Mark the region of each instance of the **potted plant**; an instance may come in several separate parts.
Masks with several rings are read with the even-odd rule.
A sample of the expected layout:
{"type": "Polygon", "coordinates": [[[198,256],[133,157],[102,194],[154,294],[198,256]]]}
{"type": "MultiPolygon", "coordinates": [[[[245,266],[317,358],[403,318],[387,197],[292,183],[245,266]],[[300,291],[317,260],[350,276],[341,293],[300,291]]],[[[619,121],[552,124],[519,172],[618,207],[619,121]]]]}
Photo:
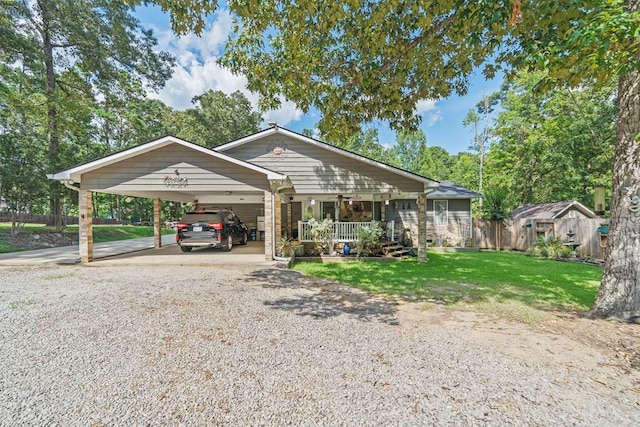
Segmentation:
{"type": "Polygon", "coordinates": [[[294,257],[295,253],[294,248],[290,239],[286,235],[280,237],[276,243],[276,256],[289,257],[294,257]]]}

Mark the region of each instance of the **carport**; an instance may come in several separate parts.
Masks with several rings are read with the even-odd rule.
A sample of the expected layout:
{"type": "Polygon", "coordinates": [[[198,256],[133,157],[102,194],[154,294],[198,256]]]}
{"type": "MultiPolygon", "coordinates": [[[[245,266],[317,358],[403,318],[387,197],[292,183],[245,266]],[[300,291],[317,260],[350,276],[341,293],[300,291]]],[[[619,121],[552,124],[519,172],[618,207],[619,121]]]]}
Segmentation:
{"type": "MultiPolygon", "coordinates": [[[[47,176],[78,192],[79,202],[79,248],[81,262],[85,263],[93,261],[92,214],[92,192],[98,192],[154,199],[154,246],[160,249],[162,226],[160,206],[161,200],[194,204],[194,208],[206,206],[231,208],[237,212],[245,212],[249,215],[259,209],[264,217],[264,259],[271,262],[274,252],[274,236],[281,234],[274,213],[280,208],[280,191],[293,187],[287,176],[238,159],[171,136],[168,136],[47,176]]],[[[249,224],[253,224],[253,217],[248,218],[238,215],[249,224]]]]}

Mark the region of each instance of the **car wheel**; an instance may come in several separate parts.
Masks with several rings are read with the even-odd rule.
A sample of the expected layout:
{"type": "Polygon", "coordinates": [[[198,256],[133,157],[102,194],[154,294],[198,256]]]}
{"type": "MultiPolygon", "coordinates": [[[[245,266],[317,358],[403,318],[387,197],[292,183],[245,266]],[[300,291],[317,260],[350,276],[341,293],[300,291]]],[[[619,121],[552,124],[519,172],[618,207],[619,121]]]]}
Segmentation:
{"type": "Polygon", "coordinates": [[[243,233],[242,235],[242,239],[240,243],[240,245],[246,245],[248,240],[248,237],[246,233],[243,233]]]}
{"type": "Polygon", "coordinates": [[[192,247],[182,246],[180,246],[181,251],[184,252],[190,252],[192,249],[192,247]]]}
{"type": "Polygon", "coordinates": [[[233,246],[233,240],[231,235],[230,234],[227,238],[226,244],[222,247],[222,250],[226,252],[231,251],[231,250],[233,246]]]}

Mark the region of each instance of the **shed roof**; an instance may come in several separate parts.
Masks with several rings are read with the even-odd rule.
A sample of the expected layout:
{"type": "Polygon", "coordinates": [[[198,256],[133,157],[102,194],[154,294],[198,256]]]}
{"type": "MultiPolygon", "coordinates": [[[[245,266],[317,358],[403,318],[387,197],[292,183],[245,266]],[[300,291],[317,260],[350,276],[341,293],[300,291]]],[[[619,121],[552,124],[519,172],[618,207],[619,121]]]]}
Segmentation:
{"type": "Polygon", "coordinates": [[[593,211],[577,201],[562,201],[560,202],[556,202],[536,204],[528,204],[517,207],[512,213],[512,218],[517,219],[555,219],[563,216],[568,210],[575,209],[579,211],[589,218],[599,218],[593,211]]]}

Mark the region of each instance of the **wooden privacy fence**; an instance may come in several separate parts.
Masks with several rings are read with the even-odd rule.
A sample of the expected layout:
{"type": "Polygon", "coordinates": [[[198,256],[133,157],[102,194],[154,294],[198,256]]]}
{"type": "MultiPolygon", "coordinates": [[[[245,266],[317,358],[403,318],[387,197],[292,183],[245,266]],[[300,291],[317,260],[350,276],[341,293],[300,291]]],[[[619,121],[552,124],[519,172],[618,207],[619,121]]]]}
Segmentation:
{"type": "Polygon", "coordinates": [[[485,219],[473,219],[473,240],[475,245],[482,249],[511,250],[525,251],[531,247],[539,237],[552,237],[559,238],[564,244],[570,240],[568,234],[570,230],[575,233],[574,238],[575,243],[580,243],[576,250],[578,256],[589,257],[596,259],[604,259],[605,249],[601,243],[601,238],[597,228],[607,223],[606,219],[570,218],[545,220],[535,219],[510,219],[502,222],[485,219]]]}

